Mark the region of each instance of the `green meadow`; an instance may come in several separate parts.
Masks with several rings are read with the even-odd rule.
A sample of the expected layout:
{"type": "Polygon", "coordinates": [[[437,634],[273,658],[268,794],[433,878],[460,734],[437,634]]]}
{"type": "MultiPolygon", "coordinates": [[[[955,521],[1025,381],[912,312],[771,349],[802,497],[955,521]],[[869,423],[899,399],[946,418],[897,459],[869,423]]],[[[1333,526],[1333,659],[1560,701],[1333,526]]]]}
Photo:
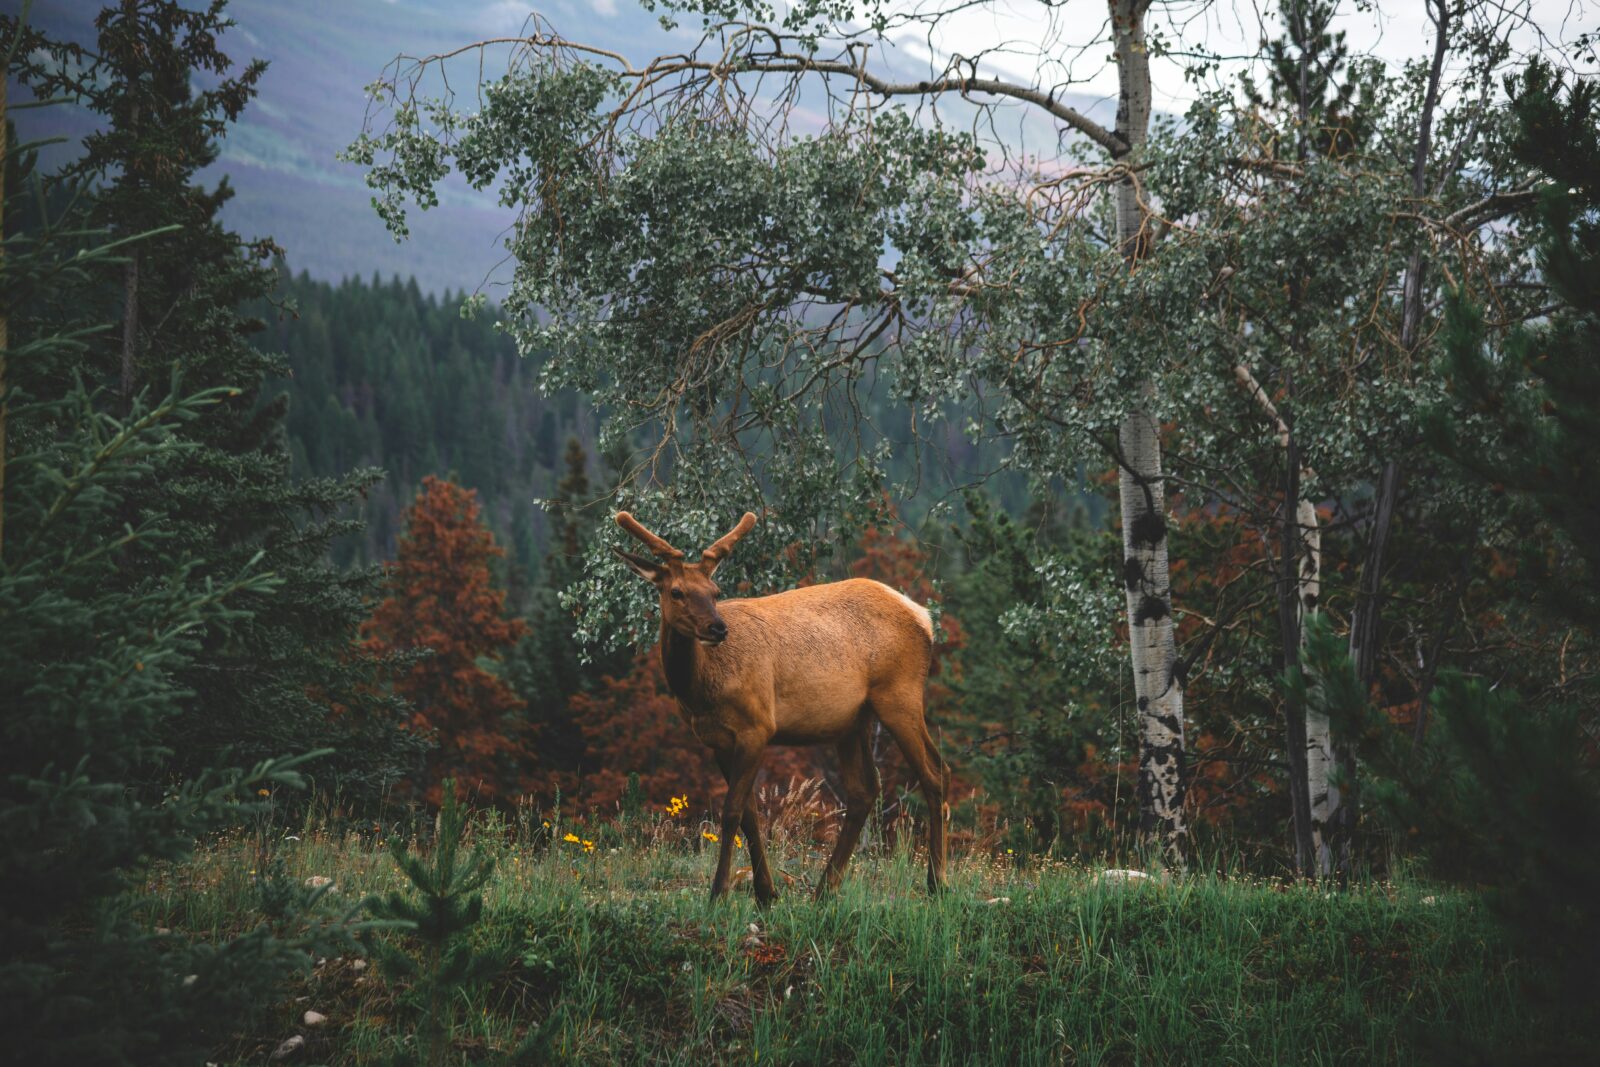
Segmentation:
{"type": "MultiPolygon", "coordinates": [[[[481,919],[465,936],[474,950],[500,961],[482,986],[451,993],[449,1062],[732,1064],[1512,1063],[1576,1061],[1581,1037],[1543,1014],[1535,970],[1518,964],[1478,896],[1405,881],[1363,883],[1341,890],[1220,874],[1128,878],[1073,864],[955,855],[948,894],[930,899],[918,860],[907,848],[869,839],[837,896],[819,904],[810,892],[825,846],[781,831],[773,846],[787,891],[767,912],[757,909],[745,880],[727,903],[705,899],[715,854],[691,827],[665,820],[518,832],[497,821],[477,824],[468,841],[495,859],[481,919]]],[[[155,869],[138,901],[153,925],[203,939],[238,934],[259,918],[270,883],[333,879],[320,910],[333,915],[369,896],[410,888],[392,855],[371,836],[306,830],[265,850],[248,836],[218,838],[186,864],[155,869]]],[[[290,996],[213,1035],[236,1063],[260,1063],[296,1034],[295,1062],[365,1064],[414,1055],[418,1018],[404,982],[360,952],[321,958],[289,988],[290,996]],[[326,1018],[308,1027],[307,1010],[326,1018]]]]}

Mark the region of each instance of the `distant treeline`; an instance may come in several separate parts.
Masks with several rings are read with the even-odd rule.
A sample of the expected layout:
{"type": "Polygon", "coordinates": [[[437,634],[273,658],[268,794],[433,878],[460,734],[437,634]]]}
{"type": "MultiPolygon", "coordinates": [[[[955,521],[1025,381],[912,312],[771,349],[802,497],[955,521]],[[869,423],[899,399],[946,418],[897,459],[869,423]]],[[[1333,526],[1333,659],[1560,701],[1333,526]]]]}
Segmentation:
{"type": "MultiPolygon", "coordinates": [[[[285,354],[292,374],[268,395],[287,393],[291,401],[286,425],[296,478],[337,476],[365,467],[380,467],[385,475],[364,500],[365,531],[336,542],[333,557],[341,566],[394,558],[403,510],[427,474],[441,475],[480,493],[486,521],[525,578],[536,581],[551,544],[552,518],[537,502],[559,498],[559,482],[569,473],[571,440],[576,439],[597,490],[610,488],[597,445],[597,413],[592,403],[569,391],[546,397],[537,387],[540,359],[520,356],[490,308],[469,319],[460,315],[466,293],[425,294],[415,280],[353,278],[334,284],[282,269],[278,294],[251,309],[269,325],[255,340],[261,351],[285,354]]],[[[886,466],[893,480],[918,487],[917,499],[899,502],[904,520],[919,526],[931,502],[946,497],[959,500],[958,488],[1004,461],[1003,451],[994,444],[975,445],[960,434],[964,418],[952,417],[915,439],[906,412],[868,382],[860,398],[874,428],[895,443],[895,458],[886,466]]],[[[987,478],[982,490],[1006,512],[1021,516],[1032,498],[1021,474],[987,478]]],[[[1078,499],[1098,521],[1104,510],[1101,499],[1083,493],[1078,499]]]]}
{"type": "Polygon", "coordinates": [[[457,483],[480,491],[490,526],[515,564],[536,572],[549,540],[549,519],[535,501],[554,495],[568,438],[578,438],[587,456],[596,456],[594,412],[571,393],[545,398],[535,384],[538,362],[520,357],[508,337],[496,330],[493,312],[462,318],[462,295],[425,295],[414,280],[350,279],[334,284],[283,271],[277,306],[264,302],[254,311],[269,323],[255,343],[264,350],[285,353],[292,376],[275,388],[291,397],[287,424],[295,477],[334,476],[363,467],[381,467],[385,476],[365,498],[365,532],[340,540],[333,552],[340,565],[393,558],[403,509],[426,474],[451,475],[457,483]]]}

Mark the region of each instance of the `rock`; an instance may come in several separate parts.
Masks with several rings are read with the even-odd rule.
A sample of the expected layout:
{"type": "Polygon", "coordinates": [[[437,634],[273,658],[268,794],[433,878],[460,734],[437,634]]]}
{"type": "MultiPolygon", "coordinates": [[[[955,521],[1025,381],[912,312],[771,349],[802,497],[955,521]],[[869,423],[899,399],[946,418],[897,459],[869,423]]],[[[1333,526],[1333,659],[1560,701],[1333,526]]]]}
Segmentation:
{"type": "Polygon", "coordinates": [[[761,932],[759,923],[753,922],[748,925],[748,933],[757,935],[761,932]]]}
{"type": "Polygon", "coordinates": [[[330,893],[337,891],[337,887],[329,876],[312,875],[305,879],[304,883],[305,887],[312,889],[319,889],[328,887],[330,893]]]}
{"type": "Polygon", "coordinates": [[[985,899],[984,904],[989,905],[1008,904],[1011,902],[1011,898],[1002,896],[985,899]]]}
{"type": "Polygon", "coordinates": [[[1118,883],[1124,883],[1149,880],[1151,875],[1143,871],[1127,869],[1108,869],[1100,873],[1099,880],[1103,882],[1118,883]]]}
{"type": "Polygon", "coordinates": [[[357,959],[353,960],[351,966],[354,971],[358,973],[364,971],[367,965],[367,961],[364,959],[357,959]]]}
{"type": "Polygon", "coordinates": [[[296,1055],[304,1048],[306,1041],[303,1036],[298,1034],[285,1039],[270,1056],[270,1060],[275,1062],[286,1060],[296,1055]]]}
{"type": "Polygon", "coordinates": [[[327,1020],[327,1016],[321,1013],[311,1010],[306,1010],[303,1015],[303,1024],[308,1027],[315,1027],[324,1024],[327,1020]]]}
{"type": "Polygon", "coordinates": [[[186,975],[182,980],[182,986],[187,989],[193,987],[196,983],[199,977],[195,974],[186,975]]]}

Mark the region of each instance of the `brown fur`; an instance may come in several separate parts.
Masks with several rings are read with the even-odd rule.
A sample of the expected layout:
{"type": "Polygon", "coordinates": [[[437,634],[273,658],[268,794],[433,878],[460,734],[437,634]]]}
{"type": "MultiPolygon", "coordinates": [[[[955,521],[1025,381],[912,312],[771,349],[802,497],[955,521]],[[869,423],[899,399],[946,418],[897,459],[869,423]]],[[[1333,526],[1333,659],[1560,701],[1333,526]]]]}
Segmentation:
{"type": "Polygon", "coordinates": [[[945,859],[944,803],[949,773],[925,725],[925,689],[932,651],[931,625],[924,610],[883,584],[865,578],[802,588],[765,597],[722,601],[712,576],[718,564],[756,520],[749,514],[695,564],[682,563],[682,553],[643,528],[628,513],[618,513],[618,523],[662,557],[660,564],[618,550],[630,567],[658,588],[661,598],[661,650],[668,683],[691,730],[713,750],[729,784],[712,898],[727,894],[734,830],[742,829],[748,843],[758,901],[768,903],[776,896],[751,800],[755,778],[767,745],[837,745],[846,795],[846,819],[817,891],[820,897],[838,885],[879,789],[870,753],[870,730],[874,718],[894,737],[921,786],[929,811],[929,889],[943,888],[945,859]]]}

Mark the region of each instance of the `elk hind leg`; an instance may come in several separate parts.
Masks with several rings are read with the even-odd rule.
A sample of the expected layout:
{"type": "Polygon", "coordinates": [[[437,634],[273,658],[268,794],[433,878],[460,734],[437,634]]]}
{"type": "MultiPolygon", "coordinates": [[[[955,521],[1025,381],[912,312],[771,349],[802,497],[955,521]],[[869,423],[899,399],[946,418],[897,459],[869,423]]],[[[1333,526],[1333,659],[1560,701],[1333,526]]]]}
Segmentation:
{"type": "Polygon", "coordinates": [[[817,889],[817,898],[821,899],[838,888],[871,810],[878,797],[879,783],[877,770],[872,760],[870,748],[870,722],[854,733],[842,738],[837,745],[846,802],[846,814],[837,839],[835,848],[825,868],[817,889]]]}
{"type": "Polygon", "coordinates": [[[945,808],[949,777],[948,768],[926,727],[924,692],[920,685],[900,687],[887,694],[873,696],[873,706],[880,720],[895,739],[919,784],[928,812],[929,888],[932,893],[941,891],[945,884],[946,848],[945,808]]]}

